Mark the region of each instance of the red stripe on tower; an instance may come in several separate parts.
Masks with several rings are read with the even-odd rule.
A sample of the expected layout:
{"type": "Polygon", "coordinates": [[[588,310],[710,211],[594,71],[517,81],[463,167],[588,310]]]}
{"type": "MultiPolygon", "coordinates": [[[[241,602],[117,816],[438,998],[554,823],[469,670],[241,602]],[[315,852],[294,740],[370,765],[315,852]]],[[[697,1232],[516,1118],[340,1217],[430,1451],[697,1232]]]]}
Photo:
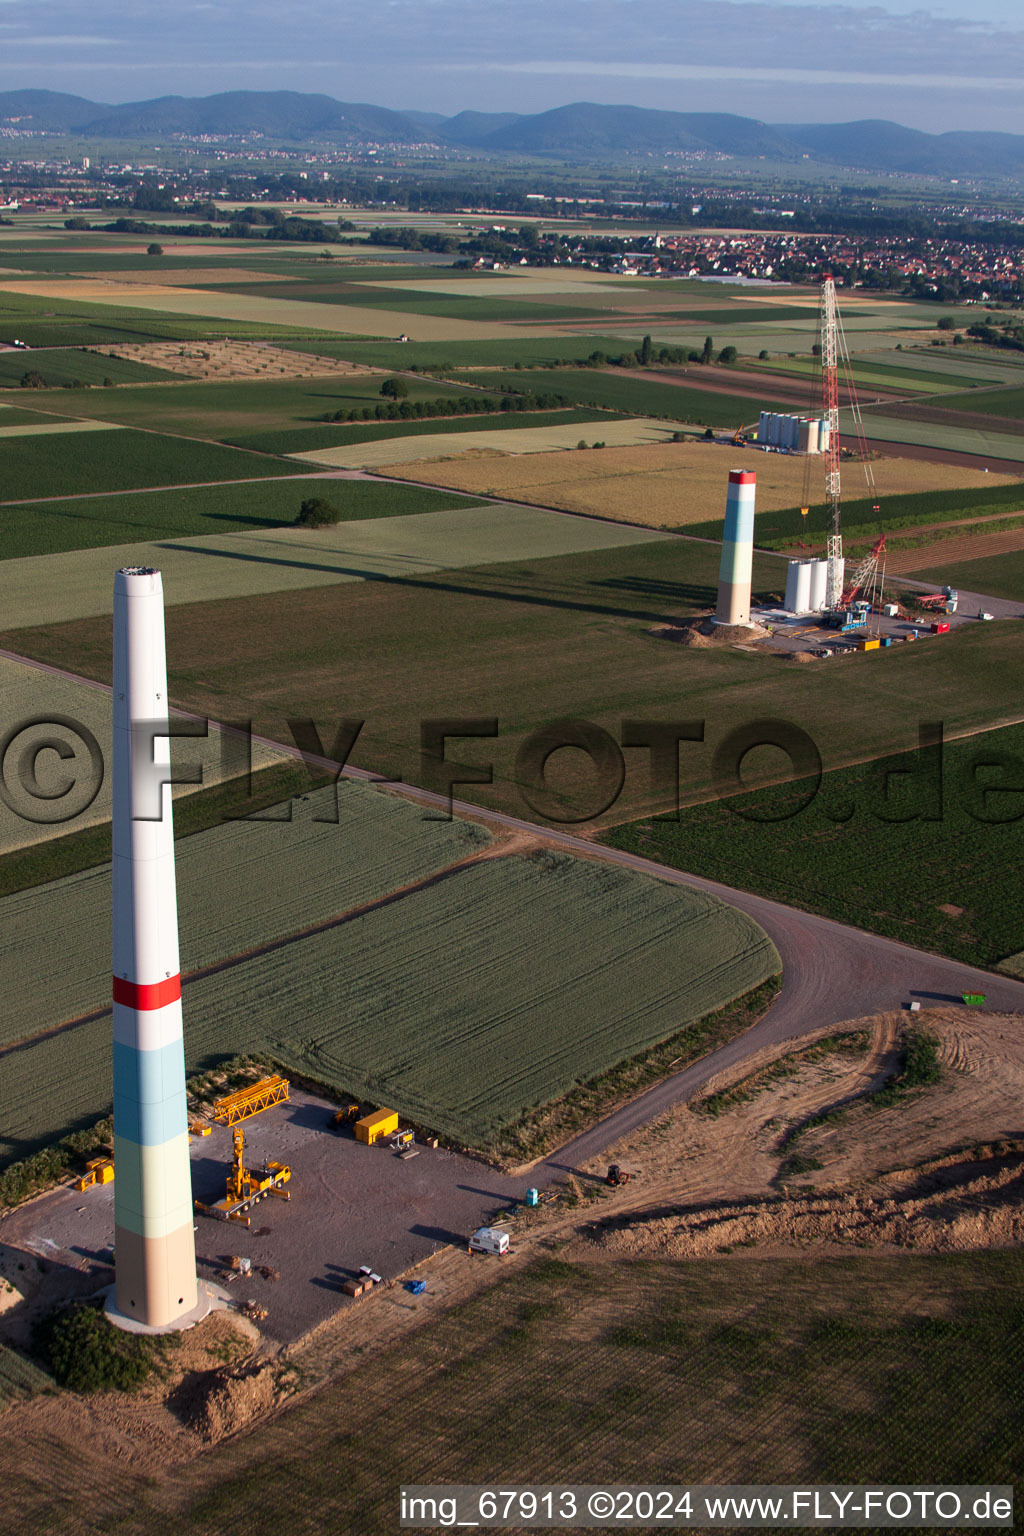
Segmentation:
{"type": "Polygon", "coordinates": [[[113,979],[113,1002],[139,1010],[147,1011],[161,1008],[180,999],[181,995],[181,978],[179,974],[160,982],[148,984],[138,984],[116,976],[113,979]]]}
{"type": "Polygon", "coordinates": [[[729,472],[729,480],[730,484],[734,484],[743,485],[756,483],[756,472],[750,471],[745,471],[735,470],[729,472]]]}

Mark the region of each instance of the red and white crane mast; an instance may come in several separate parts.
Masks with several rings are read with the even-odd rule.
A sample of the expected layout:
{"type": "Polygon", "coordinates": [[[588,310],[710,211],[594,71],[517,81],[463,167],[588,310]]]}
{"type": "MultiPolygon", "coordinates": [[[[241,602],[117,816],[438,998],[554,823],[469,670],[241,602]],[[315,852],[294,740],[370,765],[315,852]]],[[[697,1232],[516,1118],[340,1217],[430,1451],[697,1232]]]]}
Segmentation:
{"type": "Polygon", "coordinates": [[[835,281],[829,273],[823,277],[820,311],[822,359],[823,415],[828,422],[826,494],[830,510],[830,522],[826,551],[827,562],[826,609],[830,611],[839,608],[843,589],[844,564],[841,525],[841,497],[838,369],[839,333],[835,281]]]}

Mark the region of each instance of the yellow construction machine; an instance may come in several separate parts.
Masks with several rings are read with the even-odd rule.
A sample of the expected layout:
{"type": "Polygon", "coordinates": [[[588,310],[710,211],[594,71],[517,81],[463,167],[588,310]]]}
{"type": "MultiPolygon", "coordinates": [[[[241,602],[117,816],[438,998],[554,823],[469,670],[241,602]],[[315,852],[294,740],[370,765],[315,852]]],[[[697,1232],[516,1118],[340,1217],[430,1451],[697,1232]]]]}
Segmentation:
{"type": "Polygon", "coordinates": [[[282,1187],[291,1179],[291,1169],[283,1163],[268,1160],[261,1168],[246,1168],[244,1161],[244,1130],[236,1127],[233,1131],[233,1161],[227,1176],[225,1197],[209,1205],[196,1199],[195,1206],[200,1212],[222,1220],[237,1221],[248,1227],[251,1222],[248,1213],[252,1206],[269,1195],[288,1200],[291,1194],[282,1187]]]}

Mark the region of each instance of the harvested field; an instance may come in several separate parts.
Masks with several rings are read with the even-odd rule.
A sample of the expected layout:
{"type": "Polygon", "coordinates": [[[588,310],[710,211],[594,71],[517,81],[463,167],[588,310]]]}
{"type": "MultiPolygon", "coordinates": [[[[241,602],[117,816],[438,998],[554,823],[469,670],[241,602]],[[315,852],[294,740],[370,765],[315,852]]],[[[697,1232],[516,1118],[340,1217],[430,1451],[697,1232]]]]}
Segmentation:
{"type": "MultiPolygon", "coordinates": [[[[595,864],[547,854],[482,860],[343,923],[191,982],[185,989],[187,1063],[193,1069],[250,1049],[269,1053],[283,1065],[340,1091],[353,1092],[471,1145],[484,1146],[525,1111],[564,1094],[578,1079],[592,1076],[680,1031],[779,971],[776,949],[753,921],[709,896],[595,864]],[[451,964],[454,934],[460,955],[457,969],[451,964]]],[[[46,1038],[5,1058],[3,1122],[8,1154],[105,1112],[111,1098],[109,1019],[46,1038]]],[[[236,881],[221,863],[218,890],[236,892],[236,881]]],[[[69,898],[82,876],[60,884],[69,917],[69,898]]],[[[272,882],[260,880],[262,902],[275,900],[272,882]]]]}
{"type": "MultiPolygon", "coordinates": [[[[353,781],[319,790],[252,820],[235,821],[177,841],[176,854],[182,972],[188,974],[363,906],[485,849],[491,838],[475,822],[427,820],[413,803],[353,781]]],[[[0,960],[6,975],[21,977],[17,998],[10,996],[0,1028],[0,1048],[109,1005],[111,874],[109,864],[4,898],[0,906],[0,960]],[[69,964],[54,968],[52,935],[59,931],[69,964]]]]}
{"type": "MultiPolygon", "coordinates": [[[[224,265],[208,267],[190,266],[168,268],[164,259],[156,260],[146,257],[147,265],[118,270],[116,274],[111,270],[81,272],[69,274],[92,283],[98,280],[107,284],[137,286],[195,286],[265,282],[268,278],[265,270],[224,265]]],[[[282,273],[274,273],[274,281],[301,281],[297,274],[293,279],[282,273]]]]}
{"type": "Polygon", "coordinates": [[[694,1258],[742,1247],[846,1247],[948,1252],[1020,1244],[1024,1229],[1019,1193],[1023,1147],[1017,1110],[1024,1081],[1019,1016],[946,1007],[923,1010],[912,1026],[935,1043],[939,1072],[936,1082],[898,1088],[908,1017],[901,1012],[850,1022],[842,1032],[770,1048],[709,1086],[714,1092],[693,1105],[681,1105],[607,1151],[629,1168],[642,1168],[643,1192],[622,1202],[634,1210],[597,1224],[578,1246],[580,1253],[596,1248],[605,1259],[694,1258]]]}
{"type": "MultiPolygon", "coordinates": [[[[610,447],[598,454],[566,453],[447,463],[411,462],[402,465],[401,477],[488,495],[505,496],[565,510],[663,528],[678,528],[723,517],[729,470],[739,466],[757,474],[758,514],[791,508],[803,498],[806,461],[750,448],[738,449],[699,441],[635,447],[610,447]]],[[[872,466],[879,495],[969,487],[992,489],[1011,480],[976,470],[894,457],[876,461],[872,466]]],[[[813,465],[815,492],[824,473],[821,459],[813,465]]],[[[851,495],[856,493],[857,466],[848,471],[851,495]]]]}
{"type": "Polygon", "coordinates": [[[294,453],[290,457],[326,466],[382,469],[411,461],[417,471],[412,478],[420,478],[424,462],[492,458],[496,455],[551,454],[552,450],[576,449],[581,439],[591,448],[598,440],[613,447],[660,441],[670,438],[677,425],[634,419],[623,419],[610,415],[601,420],[592,420],[582,428],[577,422],[539,427],[523,426],[513,430],[499,427],[474,433],[470,447],[463,433],[441,431],[425,436],[393,438],[294,453]]]}
{"type": "MultiPolygon", "coordinates": [[[[267,343],[239,341],[211,341],[203,344],[166,342],[143,343],[116,347],[110,354],[121,360],[148,364],[173,374],[213,380],[302,378],[338,374],[351,375],[359,365],[313,353],[300,353],[267,343]]],[[[360,371],[371,372],[363,366],[360,371]]]]}
{"type": "Polygon", "coordinates": [[[645,543],[658,537],[646,530],[611,527],[534,508],[467,503],[453,494],[403,486],[298,479],[289,483],[296,514],[304,496],[325,494],[344,509],[347,496],[369,503],[371,515],[316,531],[285,526],[164,541],[149,541],[0,561],[0,609],[10,630],[109,613],[111,572],[124,565],[152,565],[162,569],[167,606],[350,583],[382,577],[414,581],[432,572],[498,561],[527,560],[645,543]]]}

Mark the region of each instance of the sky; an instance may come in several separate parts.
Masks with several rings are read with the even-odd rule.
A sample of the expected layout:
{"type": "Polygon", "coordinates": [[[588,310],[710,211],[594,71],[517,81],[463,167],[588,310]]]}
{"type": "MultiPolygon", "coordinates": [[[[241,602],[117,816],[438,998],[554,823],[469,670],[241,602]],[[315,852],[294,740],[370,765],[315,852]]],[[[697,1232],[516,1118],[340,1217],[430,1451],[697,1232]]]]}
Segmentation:
{"type": "Polygon", "coordinates": [[[464,109],[534,112],[580,100],[694,111],[727,111],[783,124],[885,118],[924,130],[984,129],[1024,133],[1024,7],[1016,0],[892,0],[872,5],[815,3],[807,0],[502,0],[244,0],[0,0],[0,89],[50,88],[110,103],[170,94],[198,96],[228,89],[319,91],[344,100],[451,114],[464,109]]]}

